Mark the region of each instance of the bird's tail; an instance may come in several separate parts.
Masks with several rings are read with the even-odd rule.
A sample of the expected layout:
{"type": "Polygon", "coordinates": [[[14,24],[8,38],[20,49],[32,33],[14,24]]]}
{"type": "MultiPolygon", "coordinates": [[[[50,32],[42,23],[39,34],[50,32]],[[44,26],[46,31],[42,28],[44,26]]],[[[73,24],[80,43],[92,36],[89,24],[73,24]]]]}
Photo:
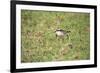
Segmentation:
{"type": "Polygon", "coordinates": [[[67,31],[65,32],[67,33],[71,33],[71,31],[69,30],[67,31]]]}

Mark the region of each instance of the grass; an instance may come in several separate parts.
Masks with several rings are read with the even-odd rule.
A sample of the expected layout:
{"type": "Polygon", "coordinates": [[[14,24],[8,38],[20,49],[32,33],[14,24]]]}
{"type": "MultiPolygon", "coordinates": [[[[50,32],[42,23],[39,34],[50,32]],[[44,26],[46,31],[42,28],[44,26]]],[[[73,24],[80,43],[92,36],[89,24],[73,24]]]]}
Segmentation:
{"type": "Polygon", "coordinates": [[[87,13],[83,13],[65,12],[59,12],[43,11],[39,11],[25,10],[21,10],[21,62],[27,63],[28,62],[39,62],[56,61],[66,61],[71,60],[69,61],[76,60],[85,60],[90,59],[90,15],[87,13]],[[66,35],[63,39],[55,37],[55,30],[57,29],[62,29],[66,31],[72,31],[69,34],[69,39],[66,35]]]}

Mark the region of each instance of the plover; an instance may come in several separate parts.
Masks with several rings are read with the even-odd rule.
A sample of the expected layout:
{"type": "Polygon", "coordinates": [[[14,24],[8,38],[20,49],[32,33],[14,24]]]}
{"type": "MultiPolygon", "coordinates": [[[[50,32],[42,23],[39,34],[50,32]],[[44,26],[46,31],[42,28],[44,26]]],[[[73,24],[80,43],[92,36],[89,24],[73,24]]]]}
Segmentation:
{"type": "Polygon", "coordinates": [[[62,29],[58,29],[54,32],[56,33],[56,37],[64,37],[66,34],[68,37],[68,33],[70,33],[70,31],[66,31],[62,29]]]}

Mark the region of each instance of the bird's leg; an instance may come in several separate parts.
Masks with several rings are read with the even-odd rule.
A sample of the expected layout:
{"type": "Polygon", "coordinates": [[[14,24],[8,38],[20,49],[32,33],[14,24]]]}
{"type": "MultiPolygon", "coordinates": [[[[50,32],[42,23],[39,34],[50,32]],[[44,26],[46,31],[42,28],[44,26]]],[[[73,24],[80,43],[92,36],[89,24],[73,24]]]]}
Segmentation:
{"type": "Polygon", "coordinates": [[[58,41],[59,39],[56,33],[56,37],[58,41]]]}
{"type": "Polygon", "coordinates": [[[67,35],[68,41],[69,39],[69,35],[67,35]]]}
{"type": "Polygon", "coordinates": [[[60,38],[62,38],[62,41],[64,41],[64,36],[60,38]]]}

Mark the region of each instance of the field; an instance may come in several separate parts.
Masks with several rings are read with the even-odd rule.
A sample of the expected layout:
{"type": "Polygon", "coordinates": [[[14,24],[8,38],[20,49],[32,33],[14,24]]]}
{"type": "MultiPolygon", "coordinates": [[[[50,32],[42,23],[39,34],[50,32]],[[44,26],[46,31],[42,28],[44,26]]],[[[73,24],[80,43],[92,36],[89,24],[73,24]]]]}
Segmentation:
{"type": "Polygon", "coordinates": [[[61,12],[41,11],[25,10],[21,10],[21,62],[27,63],[30,62],[40,62],[57,61],[64,61],[81,60],[85,60],[90,59],[90,14],[88,13],[84,13],[66,12],[61,12]],[[68,33],[68,36],[64,36],[63,39],[59,37],[56,37],[55,30],[57,30],[58,29],[62,29],[66,31],[70,31],[70,33],[68,33]]]}

